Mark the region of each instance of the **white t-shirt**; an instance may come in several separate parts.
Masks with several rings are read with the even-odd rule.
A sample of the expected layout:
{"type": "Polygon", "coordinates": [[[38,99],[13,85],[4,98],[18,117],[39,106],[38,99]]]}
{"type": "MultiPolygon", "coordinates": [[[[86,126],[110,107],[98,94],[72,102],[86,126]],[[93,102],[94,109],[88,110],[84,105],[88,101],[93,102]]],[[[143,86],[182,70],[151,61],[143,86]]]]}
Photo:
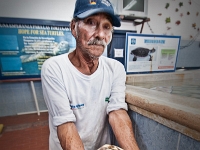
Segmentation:
{"type": "Polygon", "coordinates": [[[111,111],[121,109],[121,108],[127,110],[127,105],[125,102],[125,85],[126,75],[124,67],[121,63],[116,60],[112,59],[102,56],[99,59],[99,65],[96,71],[91,75],[86,75],[77,70],[70,61],[67,53],[58,56],[52,57],[45,61],[43,65],[41,74],[43,93],[44,97],[49,113],[49,125],[50,131],[49,144],[50,150],[62,150],[59,140],[57,136],[57,126],[67,122],[74,122],[82,141],[84,145],[85,150],[95,150],[105,144],[110,144],[110,139],[108,121],[108,116],[107,114],[111,111]]]}

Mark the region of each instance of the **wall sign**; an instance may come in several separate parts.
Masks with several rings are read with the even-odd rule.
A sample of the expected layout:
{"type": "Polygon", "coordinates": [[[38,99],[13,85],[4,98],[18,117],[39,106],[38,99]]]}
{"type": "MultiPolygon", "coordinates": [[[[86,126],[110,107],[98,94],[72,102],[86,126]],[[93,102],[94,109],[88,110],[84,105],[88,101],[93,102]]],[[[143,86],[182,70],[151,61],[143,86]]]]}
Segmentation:
{"type": "Polygon", "coordinates": [[[181,36],[172,36],[143,34],[127,33],[126,36],[126,68],[127,74],[132,73],[143,73],[156,72],[171,71],[175,71],[178,52],[179,50],[181,36]]]}
{"type": "Polygon", "coordinates": [[[58,23],[57,25],[35,24],[4,23],[0,23],[0,79],[19,78],[40,77],[41,67],[45,60],[53,56],[59,55],[71,51],[75,49],[75,40],[72,35],[69,26],[60,26],[58,23]]]}

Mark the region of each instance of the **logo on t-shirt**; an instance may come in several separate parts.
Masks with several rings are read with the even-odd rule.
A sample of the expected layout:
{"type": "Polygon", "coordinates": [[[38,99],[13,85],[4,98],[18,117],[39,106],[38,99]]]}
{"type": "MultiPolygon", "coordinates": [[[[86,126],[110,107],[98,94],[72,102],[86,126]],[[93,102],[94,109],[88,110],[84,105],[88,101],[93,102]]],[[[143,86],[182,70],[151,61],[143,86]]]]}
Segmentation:
{"type": "Polygon", "coordinates": [[[107,97],[106,96],[105,101],[109,103],[110,101],[109,102],[109,97],[107,97]]]}
{"type": "Polygon", "coordinates": [[[78,104],[76,105],[70,105],[71,109],[73,110],[80,109],[84,108],[84,104],[78,104]]]}

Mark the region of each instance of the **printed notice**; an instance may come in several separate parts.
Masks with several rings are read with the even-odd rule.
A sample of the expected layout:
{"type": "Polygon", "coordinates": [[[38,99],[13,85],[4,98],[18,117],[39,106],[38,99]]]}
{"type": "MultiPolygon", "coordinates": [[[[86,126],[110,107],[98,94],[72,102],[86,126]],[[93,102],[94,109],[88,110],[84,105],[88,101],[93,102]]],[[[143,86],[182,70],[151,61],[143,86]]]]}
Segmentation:
{"type": "Polygon", "coordinates": [[[127,73],[139,73],[146,72],[144,73],[153,72],[174,71],[175,71],[176,67],[177,56],[178,54],[180,41],[181,37],[179,36],[156,35],[147,34],[143,34],[127,33],[126,36],[126,69],[127,73]]]}
{"type": "Polygon", "coordinates": [[[123,49],[115,49],[114,47],[114,57],[123,57],[123,49]]]}

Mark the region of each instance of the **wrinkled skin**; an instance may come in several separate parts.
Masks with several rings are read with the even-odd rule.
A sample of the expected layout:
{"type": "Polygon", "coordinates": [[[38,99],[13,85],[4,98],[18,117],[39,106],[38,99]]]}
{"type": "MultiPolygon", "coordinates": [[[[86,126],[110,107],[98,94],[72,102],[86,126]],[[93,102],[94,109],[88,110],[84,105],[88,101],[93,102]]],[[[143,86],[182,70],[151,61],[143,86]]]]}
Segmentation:
{"type": "Polygon", "coordinates": [[[69,54],[69,58],[72,63],[78,70],[84,74],[89,75],[93,73],[97,70],[98,64],[98,59],[103,53],[106,46],[107,45],[108,45],[112,38],[112,24],[109,17],[105,14],[103,13],[99,13],[101,14],[91,16],[82,20],[75,21],[73,20],[71,24],[71,29],[72,33],[76,40],[76,50],[69,54]]]}

